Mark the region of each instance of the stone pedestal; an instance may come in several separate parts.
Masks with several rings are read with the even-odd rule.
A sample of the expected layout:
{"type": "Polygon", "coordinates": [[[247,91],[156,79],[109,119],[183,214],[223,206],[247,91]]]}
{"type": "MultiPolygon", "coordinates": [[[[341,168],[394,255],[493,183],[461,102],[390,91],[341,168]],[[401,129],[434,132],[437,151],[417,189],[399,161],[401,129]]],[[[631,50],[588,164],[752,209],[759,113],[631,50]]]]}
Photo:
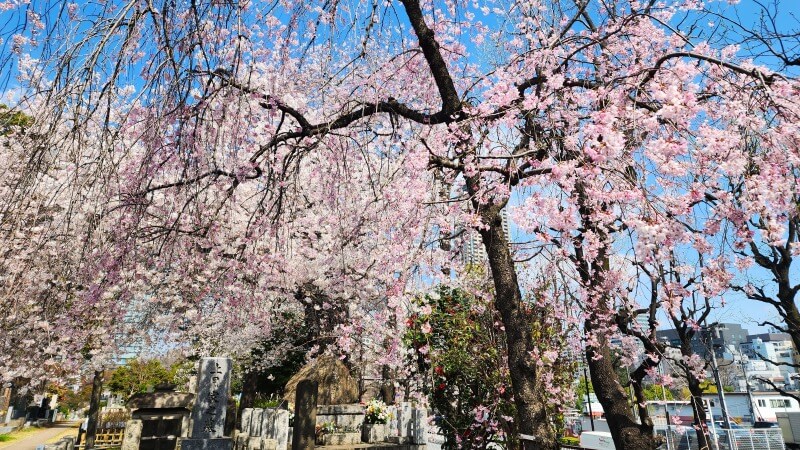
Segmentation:
{"type": "Polygon", "coordinates": [[[383,442],[386,440],[388,433],[388,424],[366,424],[366,423],[362,425],[361,441],[365,443],[376,443],[383,442]]]}
{"type": "Polygon", "coordinates": [[[292,450],[313,450],[315,446],[316,430],[316,416],[318,389],[318,382],[306,379],[299,382],[296,389],[294,426],[292,444],[292,450]]]}
{"type": "Polygon", "coordinates": [[[140,443],[143,424],[142,420],[133,419],[126,422],[123,440],[121,446],[121,450],[138,450],[140,443]]]}
{"type": "Polygon", "coordinates": [[[337,433],[325,434],[320,437],[321,445],[328,446],[339,446],[361,444],[361,433],[355,432],[347,432],[345,433],[337,433]]]}
{"type": "Polygon", "coordinates": [[[413,434],[413,429],[414,407],[410,402],[402,402],[399,409],[398,425],[399,431],[399,436],[405,438],[405,442],[408,442],[413,434]]]}
{"type": "Polygon", "coordinates": [[[200,439],[190,438],[179,438],[178,443],[180,450],[233,450],[233,440],[229,438],[204,438],[200,439]]]}

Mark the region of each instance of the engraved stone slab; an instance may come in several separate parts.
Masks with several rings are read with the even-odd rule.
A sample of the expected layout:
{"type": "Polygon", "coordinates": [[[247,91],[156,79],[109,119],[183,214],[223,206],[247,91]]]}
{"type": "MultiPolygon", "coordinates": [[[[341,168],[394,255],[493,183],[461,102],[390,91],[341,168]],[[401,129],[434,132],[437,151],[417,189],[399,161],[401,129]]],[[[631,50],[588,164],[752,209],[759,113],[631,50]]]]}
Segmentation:
{"type": "Polygon", "coordinates": [[[312,380],[304,379],[298,383],[296,390],[294,427],[293,431],[292,450],[313,450],[315,446],[316,434],[316,421],[318,390],[318,383],[312,380]]]}
{"type": "Polygon", "coordinates": [[[191,414],[192,422],[192,432],[190,436],[194,439],[211,438],[219,438],[224,436],[224,429],[227,401],[230,384],[232,361],[228,358],[201,358],[195,404],[191,414]]]}

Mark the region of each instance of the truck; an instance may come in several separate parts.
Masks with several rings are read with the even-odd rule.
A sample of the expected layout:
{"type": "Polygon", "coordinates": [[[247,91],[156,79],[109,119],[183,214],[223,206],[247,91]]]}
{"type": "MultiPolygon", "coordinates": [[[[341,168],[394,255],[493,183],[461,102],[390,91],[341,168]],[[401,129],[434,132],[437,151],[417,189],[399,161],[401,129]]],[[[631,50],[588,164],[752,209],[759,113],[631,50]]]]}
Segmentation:
{"type": "Polygon", "coordinates": [[[800,412],[776,412],[776,418],[781,430],[786,448],[794,450],[800,450],[800,412]]]}

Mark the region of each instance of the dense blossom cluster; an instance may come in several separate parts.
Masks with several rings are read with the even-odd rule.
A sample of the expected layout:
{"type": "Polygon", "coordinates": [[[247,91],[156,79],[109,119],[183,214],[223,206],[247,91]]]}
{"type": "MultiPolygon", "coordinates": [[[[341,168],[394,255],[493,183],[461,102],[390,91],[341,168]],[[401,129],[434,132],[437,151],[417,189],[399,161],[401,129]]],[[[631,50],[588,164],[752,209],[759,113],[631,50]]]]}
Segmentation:
{"type": "MultiPolygon", "coordinates": [[[[461,262],[472,229],[482,237],[494,285],[484,290],[499,313],[498,328],[508,339],[508,363],[522,430],[552,440],[552,428],[543,420],[552,400],[567,397],[553,367],[583,348],[619,448],[646,448],[631,430],[650,427],[649,418],[636,425],[609,357],[616,351],[631,365],[635,397],[661,360],[663,345],[654,339],[659,316],[692,327],[733,288],[758,296],[758,286],[736,284],[766,246],[796,257],[797,175],[800,140],[800,86],[796,80],[746,59],[740,48],[706,41],[699,27],[680,28],[702,16],[703,2],[446,1],[441,3],[404,0],[399,3],[259,2],[166,3],[158,12],[148,1],[108,1],[83,11],[70,5],[59,23],[75,60],[35,49],[43,16],[27,8],[30,30],[12,37],[22,83],[33,93],[22,103],[36,124],[4,135],[0,150],[8,164],[0,179],[2,253],[0,305],[2,330],[2,373],[31,376],[33,368],[90,361],[100,366],[131,341],[191,343],[191,351],[245,355],[270,333],[282,313],[317,321],[338,345],[326,349],[343,355],[368,351],[379,365],[403,366],[401,339],[405,326],[426,339],[439,331],[413,306],[418,290],[436,282],[469,288],[461,262]],[[39,349],[29,368],[8,371],[21,344],[39,349]],[[557,324],[586,334],[571,336],[573,347],[545,340],[557,324]],[[82,15],[109,18],[92,23],[99,40],[83,37],[82,15]],[[649,356],[639,363],[632,355],[641,343],[649,356]],[[503,210],[514,224],[510,235],[502,226],[503,210]],[[649,316],[645,328],[633,319],[641,313],[649,316]]],[[[702,362],[683,354],[684,369],[701,378],[702,362]]],[[[481,405],[473,410],[475,424],[492,424],[481,405]]],[[[413,347],[423,362],[433,350],[426,344],[413,347]]]]}

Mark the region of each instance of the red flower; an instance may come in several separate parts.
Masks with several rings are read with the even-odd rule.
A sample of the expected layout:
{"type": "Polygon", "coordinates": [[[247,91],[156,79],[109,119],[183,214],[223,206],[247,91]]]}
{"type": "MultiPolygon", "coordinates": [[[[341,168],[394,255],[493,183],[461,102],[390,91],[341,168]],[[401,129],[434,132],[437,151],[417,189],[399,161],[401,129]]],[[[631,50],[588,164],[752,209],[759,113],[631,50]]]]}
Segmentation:
{"type": "Polygon", "coordinates": [[[438,375],[443,376],[444,374],[444,370],[442,366],[436,366],[434,370],[434,372],[438,375]]]}
{"type": "Polygon", "coordinates": [[[443,383],[441,383],[436,387],[440,390],[444,390],[446,388],[446,384],[442,382],[443,383]]]}

